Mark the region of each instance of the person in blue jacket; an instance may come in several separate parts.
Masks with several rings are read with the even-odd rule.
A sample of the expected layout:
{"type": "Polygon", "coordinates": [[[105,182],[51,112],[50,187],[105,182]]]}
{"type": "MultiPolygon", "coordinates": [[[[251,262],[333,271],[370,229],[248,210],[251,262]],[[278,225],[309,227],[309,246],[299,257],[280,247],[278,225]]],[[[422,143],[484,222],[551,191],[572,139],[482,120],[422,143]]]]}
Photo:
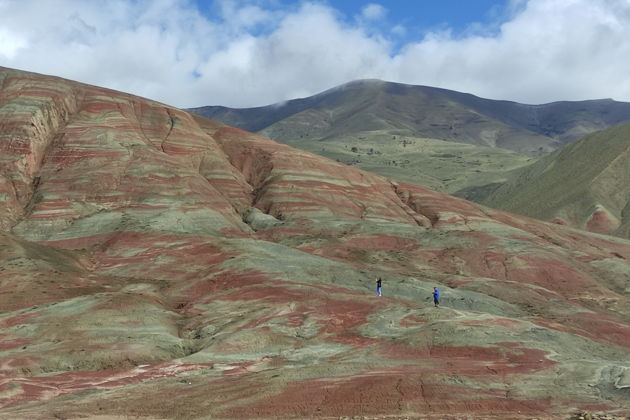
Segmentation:
{"type": "Polygon", "coordinates": [[[377,277],[376,286],[376,290],[377,296],[382,296],[382,286],[381,282],[382,282],[380,277],[377,277]]]}
{"type": "Polygon", "coordinates": [[[434,287],[433,294],[434,305],[435,307],[439,307],[440,299],[440,290],[436,287],[434,287]]]}

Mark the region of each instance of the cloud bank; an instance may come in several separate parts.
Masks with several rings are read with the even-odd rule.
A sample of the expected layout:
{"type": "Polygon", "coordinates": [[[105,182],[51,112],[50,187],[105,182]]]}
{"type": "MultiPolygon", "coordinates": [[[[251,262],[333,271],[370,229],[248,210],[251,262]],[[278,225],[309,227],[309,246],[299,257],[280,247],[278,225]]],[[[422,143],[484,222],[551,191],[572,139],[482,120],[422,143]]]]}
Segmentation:
{"type": "Polygon", "coordinates": [[[180,107],[219,105],[238,107],[257,106],[310,95],[352,80],[370,78],[447,88],[494,99],[505,99],[528,103],[605,98],[630,102],[630,0],[513,0],[510,9],[489,26],[473,25],[462,35],[455,35],[449,29],[424,34],[421,39],[403,38],[408,32],[403,22],[388,22],[387,4],[368,2],[353,16],[346,16],[328,4],[315,1],[282,8],[274,1],[229,0],[216,1],[206,10],[199,10],[194,2],[182,0],[111,0],[96,2],[73,0],[0,0],[0,65],[58,76],[133,93],[180,107]]]}

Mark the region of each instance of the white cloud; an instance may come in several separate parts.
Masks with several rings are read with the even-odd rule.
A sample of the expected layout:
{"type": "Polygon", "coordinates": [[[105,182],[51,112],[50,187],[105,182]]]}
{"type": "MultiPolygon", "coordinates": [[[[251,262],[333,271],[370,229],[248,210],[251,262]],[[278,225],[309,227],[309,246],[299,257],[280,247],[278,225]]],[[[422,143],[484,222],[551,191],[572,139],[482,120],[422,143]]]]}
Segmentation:
{"type": "Polygon", "coordinates": [[[19,50],[27,47],[27,42],[23,39],[17,35],[3,28],[0,28],[0,54],[9,60],[13,59],[18,51],[19,50]]]}
{"type": "Polygon", "coordinates": [[[407,29],[402,25],[400,24],[393,26],[391,30],[392,34],[393,34],[400,37],[405,36],[407,32],[407,29]]]}
{"type": "Polygon", "coordinates": [[[243,3],[237,0],[218,0],[217,5],[220,12],[218,16],[223,23],[223,29],[228,31],[233,34],[245,30],[251,30],[261,26],[271,24],[278,14],[268,10],[263,10],[259,5],[243,3]]]}
{"type": "MultiPolygon", "coordinates": [[[[265,100],[259,103],[268,103],[311,94],[358,77],[369,77],[373,71],[382,65],[380,58],[387,55],[387,46],[382,42],[369,38],[360,29],[342,28],[330,8],[308,3],[297,12],[286,16],[275,31],[264,37],[245,37],[234,41],[229,47],[215,55],[199,68],[203,75],[199,82],[202,87],[212,86],[215,93],[220,97],[231,97],[232,101],[246,103],[252,93],[265,100]]],[[[207,98],[199,97],[198,103],[209,103],[207,98]]],[[[220,103],[215,100],[210,103],[220,103]]]]}
{"type": "Polygon", "coordinates": [[[379,20],[384,18],[388,11],[382,6],[378,4],[372,3],[365,6],[362,10],[362,17],[366,20],[379,20]]]}
{"type": "Polygon", "coordinates": [[[387,33],[370,22],[384,22],[387,10],[375,3],[365,6],[356,22],[347,21],[341,13],[326,4],[313,2],[286,9],[275,7],[276,2],[244,0],[220,0],[203,16],[189,0],[110,0],[102,2],[88,2],[77,0],[0,0],[0,65],[55,75],[138,94],[182,107],[215,104],[231,106],[255,106],[313,94],[348,81],[361,78],[378,78],[406,83],[436,86],[468,92],[484,97],[534,103],[607,97],[630,101],[630,16],[630,3],[626,0],[513,0],[510,9],[488,28],[477,28],[455,38],[449,30],[427,34],[423,39],[409,40],[402,47],[387,39],[392,32],[398,37],[406,35],[402,22],[393,22],[387,33]]]}
{"type": "Polygon", "coordinates": [[[510,21],[503,24],[497,37],[472,37],[456,40],[448,36],[429,37],[421,42],[411,44],[399,59],[399,77],[411,82],[426,82],[459,90],[471,91],[485,97],[510,99],[533,103],[564,99],[573,100],[616,96],[619,100],[630,100],[630,92],[625,76],[630,69],[630,44],[625,40],[630,39],[630,3],[620,0],[591,2],[587,0],[531,0],[523,10],[510,21]],[[428,63],[426,71],[420,78],[406,73],[414,63],[428,63]]]}

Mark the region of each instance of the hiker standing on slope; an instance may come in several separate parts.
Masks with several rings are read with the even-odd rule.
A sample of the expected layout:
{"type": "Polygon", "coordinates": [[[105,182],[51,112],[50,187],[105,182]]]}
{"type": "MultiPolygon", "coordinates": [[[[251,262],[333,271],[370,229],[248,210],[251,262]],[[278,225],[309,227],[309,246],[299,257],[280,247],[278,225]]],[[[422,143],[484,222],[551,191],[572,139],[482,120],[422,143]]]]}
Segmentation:
{"type": "Polygon", "coordinates": [[[382,281],[380,277],[377,277],[376,284],[376,292],[377,296],[382,296],[382,285],[381,283],[382,281]]]}
{"type": "Polygon", "coordinates": [[[439,307],[440,294],[440,290],[436,287],[434,287],[433,294],[434,305],[435,307],[439,307]]]}

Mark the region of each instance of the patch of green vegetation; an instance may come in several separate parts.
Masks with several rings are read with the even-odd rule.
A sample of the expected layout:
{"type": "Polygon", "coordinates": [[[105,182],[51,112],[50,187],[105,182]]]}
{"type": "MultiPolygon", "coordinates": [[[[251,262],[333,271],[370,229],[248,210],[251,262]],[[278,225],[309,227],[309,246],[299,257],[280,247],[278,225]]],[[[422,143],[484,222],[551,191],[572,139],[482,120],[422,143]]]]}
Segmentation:
{"type": "Polygon", "coordinates": [[[426,138],[419,138],[394,134],[389,130],[379,130],[329,138],[323,141],[314,141],[304,138],[286,142],[293,146],[331,159],[394,179],[422,186],[442,192],[451,193],[466,187],[482,185],[504,181],[506,172],[530,164],[534,161],[532,157],[503,149],[465,144],[426,138]]]}

